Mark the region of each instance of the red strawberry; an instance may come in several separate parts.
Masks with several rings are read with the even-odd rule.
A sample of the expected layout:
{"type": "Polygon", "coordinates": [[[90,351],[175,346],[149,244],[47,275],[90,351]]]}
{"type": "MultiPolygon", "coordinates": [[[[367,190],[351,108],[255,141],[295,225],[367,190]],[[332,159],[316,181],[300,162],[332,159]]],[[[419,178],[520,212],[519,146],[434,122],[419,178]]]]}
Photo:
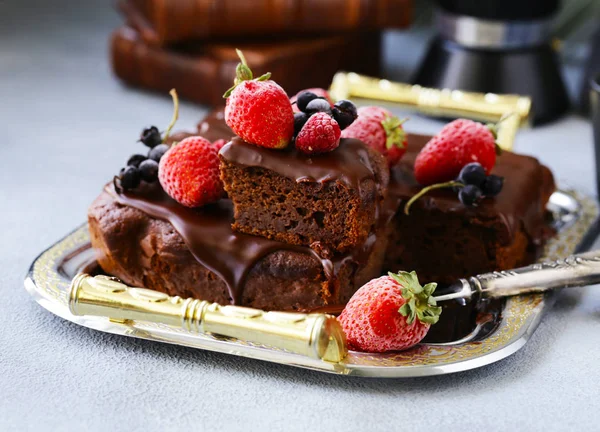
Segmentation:
{"type": "Polygon", "coordinates": [[[402,125],[407,120],[401,120],[386,109],[374,106],[358,108],[358,118],[347,128],[342,133],[342,138],[355,138],[361,140],[374,149],[386,156],[390,166],[395,165],[405,153],[407,148],[407,141],[402,125]]]}
{"type": "Polygon", "coordinates": [[[438,321],[441,311],[441,307],[437,307],[432,295],[437,285],[431,282],[423,287],[419,284],[416,272],[401,272],[397,274],[389,273],[389,276],[385,276],[372,280],[360,288],[352,297],[338,318],[347,337],[349,348],[360,351],[369,352],[377,352],[396,351],[406,349],[420,342],[426,335],[430,326],[438,321]]]}
{"type": "Polygon", "coordinates": [[[219,200],[223,195],[224,191],[219,174],[219,163],[218,152],[211,142],[202,137],[194,136],[183,140],[169,149],[160,160],[158,174],[160,183],[167,194],[183,205],[189,207],[198,207],[219,200]]]}
{"type": "Polygon", "coordinates": [[[286,147],[291,140],[294,130],[294,115],[287,94],[278,84],[270,80],[270,72],[254,80],[251,71],[248,67],[241,51],[237,50],[241,60],[236,71],[235,85],[223,96],[227,98],[224,114],[226,124],[240,137],[249,143],[268,148],[279,149],[286,147]]]}
{"type": "Polygon", "coordinates": [[[319,112],[310,117],[297,135],[295,143],[296,148],[300,151],[307,154],[315,154],[328,152],[333,150],[339,146],[341,130],[337,122],[327,113],[319,112]]]}
{"type": "Polygon", "coordinates": [[[329,102],[332,107],[333,105],[333,101],[327,90],[320,88],[308,88],[310,89],[306,89],[299,92],[295,95],[290,98],[290,102],[292,103],[293,113],[300,112],[295,103],[299,94],[303,92],[309,92],[313,93],[319,97],[323,97],[324,98],[329,102]]]}
{"type": "Polygon", "coordinates": [[[212,143],[217,152],[221,151],[220,150],[227,142],[225,139],[218,139],[212,143]]]}
{"type": "Polygon", "coordinates": [[[429,141],[416,158],[414,167],[416,180],[423,185],[446,182],[456,178],[463,167],[472,162],[480,162],[488,175],[496,163],[496,135],[494,126],[486,125],[466,119],[458,119],[446,125],[436,136],[429,141]]]}

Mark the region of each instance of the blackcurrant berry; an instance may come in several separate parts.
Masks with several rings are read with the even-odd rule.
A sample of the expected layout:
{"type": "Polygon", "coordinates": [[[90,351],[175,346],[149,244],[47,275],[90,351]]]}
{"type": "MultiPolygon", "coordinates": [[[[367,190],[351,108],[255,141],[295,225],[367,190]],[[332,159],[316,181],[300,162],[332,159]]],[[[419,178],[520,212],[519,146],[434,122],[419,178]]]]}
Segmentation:
{"type": "Polygon", "coordinates": [[[152,126],[148,128],[145,128],[142,132],[140,136],[140,141],[145,145],[152,148],[162,143],[162,138],[160,132],[156,126],[152,126]]]}
{"type": "Polygon", "coordinates": [[[129,158],[127,162],[127,166],[130,166],[139,167],[140,164],[147,159],[147,156],[146,156],[139,154],[134,154],[129,158]]]}
{"type": "Polygon", "coordinates": [[[339,100],[334,106],[332,110],[333,116],[339,125],[342,130],[344,129],[354,122],[358,116],[357,109],[355,105],[351,102],[347,100],[339,100]]]}
{"type": "Polygon", "coordinates": [[[294,114],[294,135],[297,135],[300,131],[308,119],[309,117],[306,113],[302,112],[299,112],[294,114]]]}
{"type": "Polygon", "coordinates": [[[484,195],[489,197],[493,197],[499,194],[503,187],[504,178],[495,175],[491,175],[486,178],[481,187],[484,195]]]}
{"type": "Polygon", "coordinates": [[[332,114],[331,106],[327,100],[319,98],[310,101],[306,106],[305,112],[310,115],[311,115],[317,112],[323,112],[329,115],[333,115],[332,114]]]}
{"type": "Polygon", "coordinates": [[[152,183],[158,179],[158,168],[159,166],[157,162],[151,159],[148,159],[141,163],[139,167],[139,171],[141,176],[141,179],[147,182],[152,183]]]}
{"type": "Polygon", "coordinates": [[[304,112],[306,111],[307,104],[318,97],[317,95],[311,92],[306,91],[299,94],[296,101],[297,108],[301,111],[304,112]]]}
{"type": "Polygon", "coordinates": [[[480,187],[483,183],[486,178],[486,174],[484,169],[481,164],[474,162],[466,165],[462,168],[457,179],[460,182],[466,185],[472,185],[480,187]]]}
{"type": "Polygon", "coordinates": [[[148,158],[153,160],[157,162],[159,162],[161,158],[166,152],[170,148],[168,145],[164,144],[160,144],[150,150],[148,154],[148,158]]]}
{"type": "Polygon", "coordinates": [[[458,197],[461,203],[462,203],[466,206],[472,206],[482,197],[482,193],[480,189],[476,186],[472,185],[467,185],[461,189],[458,194],[458,197]]]}
{"type": "Polygon", "coordinates": [[[130,190],[136,188],[140,183],[141,178],[139,169],[133,166],[128,166],[121,172],[120,177],[120,183],[122,188],[126,190],[130,190]]]}

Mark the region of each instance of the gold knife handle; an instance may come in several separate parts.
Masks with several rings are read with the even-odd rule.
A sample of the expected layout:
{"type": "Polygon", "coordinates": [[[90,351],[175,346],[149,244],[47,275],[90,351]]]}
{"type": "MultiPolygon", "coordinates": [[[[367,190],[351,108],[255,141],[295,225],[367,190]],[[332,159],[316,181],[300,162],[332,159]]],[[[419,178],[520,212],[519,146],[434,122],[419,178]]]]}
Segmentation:
{"type": "Polygon", "coordinates": [[[482,121],[495,122],[508,113],[514,112],[519,116],[521,125],[528,125],[532,104],[531,99],[526,96],[507,94],[478,93],[458,90],[426,88],[421,86],[394,82],[384,79],[374,78],[352,73],[339,72],[334,77],[330,90],[333,99],[346,99],[355,97],[394,102],[421,113],[438,117],[464,117],[482,121]]]}
{"type": "Polygon", "coordinates": [[[198,333],[207,333],[234,338],[244,341],[274,347],[314,358],[332,362],[339,362],[346,356],[347,352],[345,336],[339,323],[333,316],[325,314],[309,314],[282,312],[270,312],[238,306],[225,306],[195,299],[184,299],[144,288],[129,287],[115,278],[101,275],[93,277],[86,274],[79,274],[72,281],[69,293],[69,309],[73,315],[84,315],[101,316],[119,320],[135,320],[159,323],[181,328],[198,333]]]}

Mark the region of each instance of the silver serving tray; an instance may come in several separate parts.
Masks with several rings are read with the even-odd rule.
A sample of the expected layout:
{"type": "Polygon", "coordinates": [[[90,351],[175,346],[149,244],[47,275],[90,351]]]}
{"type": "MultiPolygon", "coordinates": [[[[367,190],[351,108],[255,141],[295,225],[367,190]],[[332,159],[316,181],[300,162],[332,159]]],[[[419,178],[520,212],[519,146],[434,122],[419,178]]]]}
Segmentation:
{"type": "MultiPolygon", "coordinates": [[[[56,315],[83,326],[111,333],[231,354],[337,374],[376,377],[404,377],[427,376],[457,372],[484,366],[509,356],[524,346],[537,327],[545,309],[550,305],[549,297],[541,294],[514,297],[507,300],[502,310],[499,321],[496,326],[478,326],[466,337],[447,343],[422,343],[409,350],[397,353],[369,354],[351,351],[342,363],[331,363],[317,360],[264,346],[208,335],[201,335],[165,325],[136,321],[120,322],[101,317],[75,316],[70,313],[67,303],[67,293],[71,279],[79,272],[97,267],[86,223],[40,254],[34,261],[25,280],[25,288],[41,306],[56,315]]],[[[571,191],[558,191],[552,195],[548,207],[553,217],[552,224],[559,234],[546,244],[542,260],[558,259],[572,253],[587,250],[596,234],[598,211],[595,201],[571,191]]]]}

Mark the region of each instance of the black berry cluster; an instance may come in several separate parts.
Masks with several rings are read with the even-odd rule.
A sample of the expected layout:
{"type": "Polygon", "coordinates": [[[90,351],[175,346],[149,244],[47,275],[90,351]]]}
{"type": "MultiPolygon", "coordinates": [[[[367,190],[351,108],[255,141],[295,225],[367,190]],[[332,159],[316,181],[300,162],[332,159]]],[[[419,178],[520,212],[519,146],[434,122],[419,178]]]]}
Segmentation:
{"type": "Polygon", "coordinates": [[[162,135],[156,126],[151,126],[142,130],[139,140],[149,149],[146,155],[140,154],[134,154],[128,159],[126,167],[121,169],[119,175],[115,177],[113,182],[116,189],[131,190],[137,188],[142,181],[152,183],[158,180],[159,162],[163,155],[169,150],[170,146],[163,143],[166,142],[171,130],[178,118],[178,110],[179,106],[178,97],[174,88],[169,92],[173,99],[174,108],[173,117],[164,135],[162,135]]]}
{"type": "Polygon", "coordinates": [[[497,195],[501,192],[503,185],[504,178],[494,175],[486,175],[485,171],[481,164],[474,162],[468,164],[463,167],[455,181],[458,184],[454,187],[458,189],[458,198],[465,206],[474,206],[482,197],[493,197],[497,195]]]}
{"type": "Polygon", "coordinates": [[[149,148],[147,155],[139,154],[134,154],[128,159],[126,167],[121,169],[119,176],[117,176],[120,182],[120,187],[125,190],[135,189],[143,181],[152,183],[158,180],[158,170],[160,159],[169,148],[168,144],[162,144],[163,139],[157,127],[152,126],[142,131],[139,141],[149,148]]]}
{"type": "Polygon", "coordinates": [[[425,187],[411,198],[405,205],[404,212],[408,216],[410,208],[414,202],[431,191],[437,189],[452,188],[452,190],[458,193],[458,198],[463,205],[468,206],[475,206],[482,198],[489,197],[494,197],[500,193],[503,187],[504,178],[494,175],[487,175],[483,167],[480,163],[474,162],[464,166],[455,180],[431,185],[425,187]]]}
{"type": "Polygon", "coordinates": [[[333,117],[338,124],[341,130],[345,129],[358,117],[357,108],[353,103],[347,100],[340,100],[332,107],[329,102],[323,97],[318,96],[311,92],[307,91],[299,94],[296,101],[297,108],[301,111],[294,114],[294,136],[296,136],[310,117],[314,114],[319,112],[323,112],[333,117]]]}

